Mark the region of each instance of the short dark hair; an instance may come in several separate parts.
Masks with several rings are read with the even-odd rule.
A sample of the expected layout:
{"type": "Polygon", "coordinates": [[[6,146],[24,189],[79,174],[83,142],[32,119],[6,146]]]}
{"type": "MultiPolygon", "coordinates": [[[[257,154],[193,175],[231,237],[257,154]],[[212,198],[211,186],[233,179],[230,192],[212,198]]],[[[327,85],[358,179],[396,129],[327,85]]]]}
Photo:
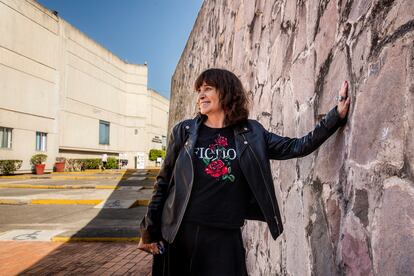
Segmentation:
{"type": "Polygon", "coordinates": [[[218,90],[220,102],[225,113],[225,126],[241,123],[240,122],[247,120],[249,113],[249,108],[248,110],[249,102],[246,92],[239,78],[233,73],[224,69],[212,68],[206,70],[199,75],[195,82],[194,87],[197,92],[204,83],[214,87],[218,90]]]}

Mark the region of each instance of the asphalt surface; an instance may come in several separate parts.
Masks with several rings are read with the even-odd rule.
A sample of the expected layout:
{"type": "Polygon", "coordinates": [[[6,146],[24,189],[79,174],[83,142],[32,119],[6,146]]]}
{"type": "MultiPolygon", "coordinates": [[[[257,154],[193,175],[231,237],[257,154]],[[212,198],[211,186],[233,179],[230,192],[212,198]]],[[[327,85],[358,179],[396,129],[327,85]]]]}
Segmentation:
{"type": "Polygon", "coordinates": [[[90,205],[0,205],[0,232],[8,231],[16,229],[58,230],[62,229],[73,230],[81,229],[85,227],[109,227],[130,228],[138,229],[140,220],[146,212],[146,207],[142,206],[135,207],[128,209],[97,209],[90,205]]]}

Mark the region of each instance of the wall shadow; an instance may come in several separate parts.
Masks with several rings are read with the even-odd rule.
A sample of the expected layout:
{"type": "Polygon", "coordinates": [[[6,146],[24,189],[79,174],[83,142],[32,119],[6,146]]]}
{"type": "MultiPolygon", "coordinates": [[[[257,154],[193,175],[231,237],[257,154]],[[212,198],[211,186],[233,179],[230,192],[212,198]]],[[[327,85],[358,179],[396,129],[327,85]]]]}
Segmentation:
{"type": "MultiPolygon", "coordinates": [[[[139,224],[146,212],[146,207],[151,195],[154,182],[158,170],[129,170],[125,172],[120,180],[116,183],[116,187],[108,198],[104,207],[83,227],[75,231],[69,231],[58,235],[57,240],[67,238],[68,242],[64,243],[31,266],[17,275],[151,275],[152,256],[136,248],[139,240],[139,224]],[[129,208],[121,208],[126,201],[135,199],[135,204],[129,208]]],[[[104,185],[106,181],[105,177],[110,177],[113,171],[108,170],[102,173],[96,173],[101,177],[101,181],[97,178],[98,185],[104,185]]],[[[89,191],[85,189],[85,195],[89,191]]]]}

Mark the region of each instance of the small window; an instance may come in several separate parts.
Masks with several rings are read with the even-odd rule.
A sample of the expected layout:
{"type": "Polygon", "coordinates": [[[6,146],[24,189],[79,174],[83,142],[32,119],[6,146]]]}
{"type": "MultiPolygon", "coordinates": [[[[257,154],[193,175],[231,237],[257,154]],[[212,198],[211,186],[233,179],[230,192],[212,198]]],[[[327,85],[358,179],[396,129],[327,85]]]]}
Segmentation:
{"type": "Polygon", "coordinates": [[[165,150],[166,148],[167,137],[163,135],[162,136],[162,149],[165,150]]]}
{"type": "Polygon", "coordinates": [[[47,133],[40,132],[36,132],[36,151],[46,151],[47,149],[47,133]]]}
{"type": "Polygon", "coordinates": [[[103,121],[99,121],[99,144],[108,145],[109,145],[110,124],[109,122],[103,121]]]}
{"type": "Polygon", "coordinates": [[[0,127],[0,148],[9,148],[9,150],[12,146],[12,129],[10,128],[0,127]]]}

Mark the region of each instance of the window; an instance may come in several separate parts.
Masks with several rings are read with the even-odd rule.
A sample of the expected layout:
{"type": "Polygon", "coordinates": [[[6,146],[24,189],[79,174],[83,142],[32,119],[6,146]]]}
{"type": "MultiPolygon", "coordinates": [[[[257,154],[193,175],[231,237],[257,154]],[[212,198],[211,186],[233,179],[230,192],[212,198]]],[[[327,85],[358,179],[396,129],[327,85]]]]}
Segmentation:
{"type": "Polygon", "coordinates": [[[108,145],[109,145],[109,139],[110,127],[110,123],[105,121],[99,121],[99,144],[108,145]]]}
{"type": "Polygon", "coordinates": [[[10,128],[0,127],[0,148],[11,148],[12,146],[12,129],[10,128]]]}
{"type": "Polygon", "coordinates": [[[47,133],[40,132],[36,132],[36,151],[45,151],[48,149],[46,148],[47,142],[47,133]]]}
{"type": "Polygon", "coordinates": [[[162,149],[165,150],[166,148],[167,137],[163,135],[162,136],[162,149]]]}

